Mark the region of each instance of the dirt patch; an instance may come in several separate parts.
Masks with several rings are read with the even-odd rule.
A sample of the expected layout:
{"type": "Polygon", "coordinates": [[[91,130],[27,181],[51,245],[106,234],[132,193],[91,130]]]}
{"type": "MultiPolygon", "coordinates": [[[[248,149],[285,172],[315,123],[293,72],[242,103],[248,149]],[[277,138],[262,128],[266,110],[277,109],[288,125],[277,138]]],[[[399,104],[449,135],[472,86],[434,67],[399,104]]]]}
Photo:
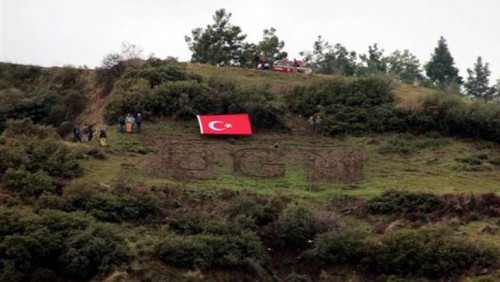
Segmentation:
{"type": "Polygon", "coordinates": [[[104,114],[104,108],[106,104],[107,98],[101,95],[102,89],[96,86],[87,96],[88,101],[87,106],[83,112],[78,119],[79,123],[83,124],[84,123],[90,123],[95,124],[96,127],[101,128],[105,127],[105,123],[103,118],[104,114]]]}

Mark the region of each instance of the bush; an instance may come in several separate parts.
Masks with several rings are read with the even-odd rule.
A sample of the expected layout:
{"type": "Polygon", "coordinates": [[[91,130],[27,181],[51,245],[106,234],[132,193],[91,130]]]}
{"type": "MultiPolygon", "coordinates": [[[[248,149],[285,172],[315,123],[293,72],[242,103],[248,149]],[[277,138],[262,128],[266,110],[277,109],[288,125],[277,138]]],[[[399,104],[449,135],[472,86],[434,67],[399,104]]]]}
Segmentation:
{"type": "Polygon", "coordinates": [[[262,263],[265,258],[265,253],[263,247],[258,238],[253,232],[244,232],[239,235],[212,235],[208,234],[187,236],[181,237],[177,236],[165,238],[155,248],[155,255],[164,262],[175,267],[182,268],[196,268],[207,269],[215,267],[241,267],[247,265],[247,261],[251,260],[258,263],[262,263]]]}
{"type": "MultiPolygon", "coordinates": [[[[79,237],[93,222],[91,217],[82,214],[45,210],[41,211],[38,215],[22,213],[16,210],[7,210],[0,209],[0,278],[4,281],[17,281],[21,279],[25,281],[33,281],[42,277],[58,277],[62,276],[61,269],[65,267],[61,262],[60,257],[65,253],[81,248],[90,249],[84,244],[68,248],[67,243],[74,238],[79,237]]],[[[84,261],[91,261],[98,258],[89,255],[84,261]]],[[[98,241],[104,244],[109,243],[101,237],[98,241]]],[[[100,248],[102,252],[107,252],[106,248],[100,248]]],[[[86,277],[77,277],[81,279],[86,277]]]]}
{"type": "Polygon", "coordinates": [[[169,81],[179,81],[186,80],[187,76],[185,70],[179,66],[181,64],[168,64],[166,65],[156,66],[152,67],[148,66],[141,68],[128,68],[123,75],[123,79],[132,78],[136,79],[139,78],[146,79],[149,83],[150,87],[152,88],[164,82],[169,81]]]}
{"type": "Polygon", "coordinates": [[[428,228],[419,230],[400,230],[385,234],[379,243],[367,239],[367,234],[359,231],[338,229],[318,236],[316,245],[308,254],[314,259],[324,265],[344,265],[367,271],[389,275],[416,276],[425,277],[433,279],[448,277],[457,277],[467,273],[473,273],[491,267],[498,267],[500,254],[497,248],[483,243],[474,242],[455,236],[450,230],[442,228],[428,228]]]}
{"type": "Polygon", "coordinates": [[[389,140],[383,145],[378,148],[377,152],[381,154],[394,154],[407,155],[412,153],[416,151],[415,141],[401,136],[396,137],[389,140]]]}
{"type": "Polygon", "coordinates": [[[416,231],[408,230],[401,230],[386,234],[382,240],[383,247],[378,258],[377,262],[382,272],[387,274],[410,275],[420,275],[431,278],[452,277],[457,277],[471,271],[476,271],[498,265],[500,257],[498,251],[495,247],[473,242],[458,238],[452,235],[450,231],[445,229],[424,229],[416,231]]]}
{"type": "Polygon", "coordinates": [[[436,93],[425,97],[420,108],[411,113],[412,116],[420,116],[412,121],[411,125],[414,130],[435,130],[447,135],[487,140],[498,142],[500,135],[500,110],[495,104],[487,104],[481,101],[475,101],[471,103],[454,95],[441,93],[436,93]]]}
{"type": "Polygon", "coordinates": [[[299,86],[294,88],[287,96],[288,105],[291,111],[306,117],[317,115],[321,116],[324,130],[331,135],[342,134],[357,134],[365,132],[381,132],[395,129],[401,122],[395,114],[394,99],[390,92],[389,84],[380,78],[372,77],[371,78],[349,79],[325,79],[321,81],[314,82],[307,86],[299,86]]]}
{"type": "Polygon", "coordinates": [[[100,220],[111,222],[118,222],[130,220],[147,220],[150,216],[155,214],[159,209],[155,200],[151,197],[144,196],[142,197],[136,197],[129,195],[123,195],[119,196],[102,192],[101,194],[96,194],[86,201],[85,206],[85,210],[90,214],[100,220]]]}
{"type": "Polygon", "coordinates": [[[434,195],[425,193],[417,193],[401,191],[389,191],[382,194],[382,195],[371,199],[366,203],[365,207],[368,213],[375,214],[380,214],[399,215],[412,220],[425,219],[425,215],[432,212],[438,211],[443,207],[442,203],[438,197],[434,195]]]}
{"type": "Polygon", "coordinates": [[[350,229],[342,227],[317,236],[314,248],[307,252],[307,256],[312,258],[321,265],[326,266],[332,264],[338,266],[352,266],[362,268],[369,267],[373,264],[374,256],[377,252],[377,244],[374,242],[367,239],[368,235],[367,232],[357,229],[350,229]]]}
{"type": "Polygon", "coordinates": [[[163,80],[152,87],[142,76],[130,74],[125,78],[117,82],[114,88],[113,94],[105,108],[105,119],[111,123],[116,122],[117,118],[124,113],[138,112],[147,113],[151,116],[169,116],[182,120],[193,120],[196,114],[226,114],[247,112],[250,116],[252,125],[257,128],[272,128],[285,129],[283,118],[286,108],[270,90],[268,86],[246,88],[238,86],[237,82],[229,78],[218,76],[213,76],[205,83],[192,80],[187,81],[163,80]]]}
{"type": "Polygon", "coordinates": [[[87,229],[83,232],[68,239],[65,243],[65,251],[60,258],[64,275],[74,279],[88,279],[99,273],[105,274],[110,272],[115,265],[120,265],[126,263],[130,260],[131,256],[125,241],[116,229],[110,225],[96,224],[87,229]]]}
{"type": "Polygon", "coordinates": [[[275,243],[278,246],[293,250],[298,250],[307,246],[312,243],[316,235],[324,232],[336,226],[337,222],[336,218],[331,215],[320,214],[310,207],[300,206],[293,206],[283,210],[275,224],[274,236],[275,243]]]}
{"type": "Polygon", "coordinates": [[[22,197],[26,199],[30,197],[37,196],[44,192],[54,192],[55,187],[53,185],[53,181],[51,177],[47,175],[44,171],[38,171],[34,173],[27,172],[23,166],[18,169],[9,168],[5,173],[3,180],[7,188],[14,192],[20,193],[22,197]]]}
{"type": "Polygon", "coordinates": [[[241,195],[230,202],[225,212],[229,219],[230,220],[236,219],[240,216],[244,215],[249,217],[253,222],[254,228],[258,226],[263,226],[276,220],[281,211],[286,207],[286,203],[280,198],[276,197],[271,199],[259,197],[255,195],[241,195]]]}
{"type": "Polygon", "coordinates": [[[76,154],[61,143],[56,137],[57,136],[53,128],[34,124],[29,120],[26,119],[22,120],[9,120],[7,123],[8,127],[3,134],[5,138],[5,144],[0,146],[0,173],[4,172],[9,168],[18,170],[21,169],[32,174],[41,173],[45,173],[51,177],[58,179],[70,179],[75,177],[81,173],[81,168],[76,159],[76,154]]]}

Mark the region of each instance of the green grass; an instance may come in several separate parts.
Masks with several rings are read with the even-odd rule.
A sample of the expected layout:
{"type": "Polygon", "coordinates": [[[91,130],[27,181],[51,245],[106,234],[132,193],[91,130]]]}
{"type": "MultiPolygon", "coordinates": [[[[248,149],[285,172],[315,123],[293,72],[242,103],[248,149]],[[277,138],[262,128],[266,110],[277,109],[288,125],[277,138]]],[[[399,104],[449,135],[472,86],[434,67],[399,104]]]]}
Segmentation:
{"type": "MultiPolygon", "coordinates": [[[[368,198],[379,195],[385,191],[394,189],[418,192],[430,192],[438,194],[472,192],[500,192],[500,167],[489,165],[489,170],[472,171],[463,169],[463,164],[457,160],[466,154],[478,154],[485,153],[492,156],[500,155],[498,147],[481,146],[469,141],[462,141],[449,138],[432,139],[441,142],[427,142],[428,138],[409,137],[409,146],[415,147],[412,153],[403,155],[395,153],[380,154],[380,148],[393,138],[400,138],[390,134],[376,135],[368,137],[353,137],[331,138],[316,135],[313,142],[309,136],[297,136],[284,134],[260,135],[242,139],[224,138],[208,138],[198,135],[196,122],[180,123],[168,120],[152,123],[145,123],[143,135],[131,134],[120,134],[110,128],[108,136],[109,147],[105,149],[107,160],[86,159],[83,163],[85,175],[76,181],[96,180],[107,183],[124,173],[148,185],[159,184],[173,184],[197,191],[230,189],[235,191],[248,190],[264,195],[273,195],[278,193],[302,199],[326,200],[339,195],[347,195],[368,198]],[[200,142],[226,150],[223,154],[239,148],[272,148],[272,144],[278,144],[284,153],[283,162],[287,164],[285,176],[276,178],[264,178],[235,175],[232,171],[231,161],[227,156],[215,165],[216,178],[212,180],[191,180],[185,181],[166,178],[149,176],[142,165],[147,160],[156,156],[156,143],[163,140],[187,143],[192,142],[200,142]],[[306,166],[297,154],[287,153],[293,150],[314,148],[354,148],[362,150],[365,154],[364,177],[360,183],[354,184],[320,182],[310,184],[306,179],[306,166]],[[426,148],[420,144],[435,144],[426,148]]],[[[219,158],[216,149],[214,158],[219,158]]]]}

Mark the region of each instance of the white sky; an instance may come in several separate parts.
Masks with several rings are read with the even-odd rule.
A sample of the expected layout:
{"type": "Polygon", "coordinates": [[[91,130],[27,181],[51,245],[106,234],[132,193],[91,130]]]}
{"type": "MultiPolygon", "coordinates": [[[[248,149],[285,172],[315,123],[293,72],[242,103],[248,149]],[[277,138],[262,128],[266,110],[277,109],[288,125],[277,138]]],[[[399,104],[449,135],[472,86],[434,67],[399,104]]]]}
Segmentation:
{"type": "Polygon", "coordinates": [[[184,35],[191,35],[192,29],[214,23],[212,17],[217,9],[224,8],[232,14],[231,23],[240,26],[247,37],[248,42],[256,43],[261,40],[263,29],[274,27],[280,39],[285,41],[285,49],[291,58],[300,58],[298,53],[303,50],[311,50],[313,43],[319,35],[332,44],[339,43],[358,53],[367,53],[368,46],[376,43],[385,50],[386,55],[397,49],[408,49],[419,58],[422,65],[429,60],[440,36],[444,36],[457,66],[466,79],[466,68],[472,68],[477,56],[482,56],[484,61],[490,63],[491,77],[492,82],[500,78],[500,0],[294,0],[1,0],[1,44],[0,61],[48,66],[56,65],[97,66],[106,54],[119,52],[123,41],[141,46],[146,55],[153,53],[158,57],[172,56],[187,62],[191,54],[184,40],[184,35]]]}

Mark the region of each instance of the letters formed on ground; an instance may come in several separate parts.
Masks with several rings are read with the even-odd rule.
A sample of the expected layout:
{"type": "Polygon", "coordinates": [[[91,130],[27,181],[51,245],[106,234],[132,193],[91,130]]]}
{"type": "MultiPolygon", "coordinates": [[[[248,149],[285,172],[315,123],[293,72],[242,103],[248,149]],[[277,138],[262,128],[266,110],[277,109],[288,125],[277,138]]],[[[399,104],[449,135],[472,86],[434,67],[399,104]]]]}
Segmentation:
{"type": "Polygon", "coordinates": [[[305,171],[305,180],[310,183],[319,182],[342,183],[359,183],[363,177],[364,155],[361,150],[351,148],[286,146],[280,147],[267,146],[257,147],[242,147],[234,146],[234,148],[208,142],[198,142],[165,142],[156,155],[147,163],[146,172],[157,176],[185,180],[205,180],[216,179],[219,175],[229,172],[238,177],[267,178],[282,178],[287,176],[287,172],[298,171],[305,171]]]}

